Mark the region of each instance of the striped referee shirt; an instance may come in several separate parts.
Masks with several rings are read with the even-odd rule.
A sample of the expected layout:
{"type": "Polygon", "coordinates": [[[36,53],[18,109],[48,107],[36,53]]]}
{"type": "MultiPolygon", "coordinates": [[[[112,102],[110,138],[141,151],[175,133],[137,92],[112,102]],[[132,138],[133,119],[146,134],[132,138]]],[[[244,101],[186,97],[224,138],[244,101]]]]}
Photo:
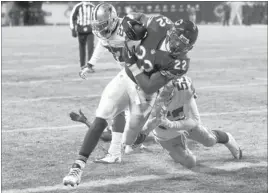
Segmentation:
{"type": "Polygon", "coordinates": [[[94,4],[93,4],[89,2],[81,2],[77,4],[73,7],[70,17],[70,28],[73,29],[74,29],[75,25],[82,27],[88,26],[91,25],[92,13],[94,8],[94,4]]]}

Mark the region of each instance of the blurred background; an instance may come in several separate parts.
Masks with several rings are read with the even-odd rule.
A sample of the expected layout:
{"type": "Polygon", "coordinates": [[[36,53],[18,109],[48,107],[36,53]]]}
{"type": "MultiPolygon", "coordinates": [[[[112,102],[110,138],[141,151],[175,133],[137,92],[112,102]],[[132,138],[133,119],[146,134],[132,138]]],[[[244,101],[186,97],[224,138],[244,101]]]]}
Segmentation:
{"type": "MultiPolygon", "coordinates": [[[[242,2],[206,1],[208,2],[194,1],[169,1],[171,2],[165,1],[161,2],[157,1],[137,1],[139,2],[131,1],[115,1],[111,3],[115,6],[120,17],[132,11],[141,12],[148,14],[161,14],[168,17],[174,21],[180,18],[185,19],[189,19],[199,24],[234,25],[267,24],[267,1],[242,2]]],[[[2,26],[47,25],[68,25],[70,13],[74,5],[78,3],[77,1],[59,1],[55,2],[43,1],[1,1],[2,8],[1,13],[2,26]]],[[[95,1],[91,3],[98,4],[99,2],[95,1]]]]}

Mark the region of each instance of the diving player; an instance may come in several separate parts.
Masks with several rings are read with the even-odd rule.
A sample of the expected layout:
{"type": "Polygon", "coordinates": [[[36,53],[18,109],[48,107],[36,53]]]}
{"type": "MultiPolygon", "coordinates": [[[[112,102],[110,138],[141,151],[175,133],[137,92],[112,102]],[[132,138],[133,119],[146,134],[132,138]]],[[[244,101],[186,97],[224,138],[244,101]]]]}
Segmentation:
{"type": "Polygon", "coordinates": [[[150,117],[142,131],[139,137],[143,138],[138,143],[142,143],[147,135],[152,131],[156,141],[165,149],[166,149],[173,160],[188,168],[193,168],[196,164],[196,158],[187,146],[187,138],[191,139],[200,143],[207,147],[211,147],[218,143],[223,144],[229,149],[235,159],[242,159],[242,151],[234,138],[230,133],[219,130],[211,130],[202,125],[196,101],[196,96],[194,87],[190,78],[184,75],[182,78],[172,80],[164,89],[162,96],[164,102],[155,115],[150,117]]]}

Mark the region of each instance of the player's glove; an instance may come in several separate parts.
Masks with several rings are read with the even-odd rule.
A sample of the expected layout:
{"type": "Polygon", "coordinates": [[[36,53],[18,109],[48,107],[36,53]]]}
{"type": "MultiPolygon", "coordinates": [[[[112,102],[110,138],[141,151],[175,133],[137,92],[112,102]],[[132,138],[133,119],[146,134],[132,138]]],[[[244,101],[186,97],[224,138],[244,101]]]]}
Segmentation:
{"type": "Polygon", "coordinates": [[[145,140],[147,136],[147,135],[143,133],[139,133],[138,137],[137,137],[135,142],[132,144],[137,145],[138,145],[142,144],[145,140]]]}
{"type": "Polygon", "coordinates": [[[80,114],[74,113],[76,112],[72,112],[68,115],[70,115],[71,120],[78,122],[85,123],[87,122],[87,118],[85,116],[82,112],[80,108],[79,113],[80,114]]]}
{"type": "Polygon", "coordinates": [[[72,29],[72,37],[76,38],[77,37],[77,33],[75,29],[76,28],[72,29]]]}
{"type": "Polygon", "coordinates": [[[122,22],[123,30],[126,34],[127,37],[131,40],[140,40],[146,37],[147,33],[147,31],[143,24],[142,23],[127,16],[125,16],[122,22]]]}
{"type": "Polygon", "coordinates": [[[82,79],[86,79],[87,74],[90,73],[94,73],[95,72],[93,68],[93,65],[89,63],[86,63],[88,64],[82,67],[80,73],[79,71],[79,75],[82,79]]]}

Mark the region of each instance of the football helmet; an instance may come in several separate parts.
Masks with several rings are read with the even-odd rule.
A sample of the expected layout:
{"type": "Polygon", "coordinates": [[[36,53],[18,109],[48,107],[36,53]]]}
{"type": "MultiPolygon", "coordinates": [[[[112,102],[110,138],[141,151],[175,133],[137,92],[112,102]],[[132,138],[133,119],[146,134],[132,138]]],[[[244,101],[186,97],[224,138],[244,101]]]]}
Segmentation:
{"type": "Polygon", "coordinates": [[[94,7],[92,18],[92,25],[93,33],[98,37],[102,39],[106,39],[110,38],[112,34],[116,28],[118,24],[119,19],[117,15],[116,9],[111,4],[107,3],[101,3],[94,7]]]}
{"type": "Polygon", "coordinates": [[[170,52],[171,56],[176,57],[187,52],[192,49],[197,39],[198,35],[198,29],[196,25],[192,22],[188,20],[185,20],[181,19],[177,21],[176,21],[171,29],[168,30],[167,34],[166,43],[166,47],[169,52],[170,52]]]}

